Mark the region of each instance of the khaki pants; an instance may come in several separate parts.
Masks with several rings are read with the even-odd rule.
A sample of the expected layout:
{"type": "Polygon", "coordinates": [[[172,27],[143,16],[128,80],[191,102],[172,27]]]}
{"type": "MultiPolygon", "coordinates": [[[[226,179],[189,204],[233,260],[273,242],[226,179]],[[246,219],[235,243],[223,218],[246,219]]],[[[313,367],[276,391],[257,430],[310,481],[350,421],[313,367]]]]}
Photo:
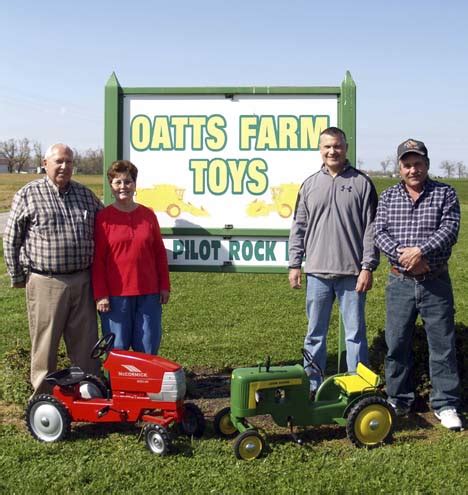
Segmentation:
{"type": "Polygon", "coordinates": [[[35,395],[42,393],[51,393],[51,386],[44,381],[45,375],[56,370],[57,362],[57,355],[60,339],[63,335],[68,355],[73,365],[81,367],[85,372],[97,374],[99,369],[99,361],[90,358],[90,353],[98,337],[97,328],[96,311],[91,287],[89,270],[74,274],[52,276],[30,273],[26,285],[26,297],[31,343],[31,382],[33,386],[35,395]]]}

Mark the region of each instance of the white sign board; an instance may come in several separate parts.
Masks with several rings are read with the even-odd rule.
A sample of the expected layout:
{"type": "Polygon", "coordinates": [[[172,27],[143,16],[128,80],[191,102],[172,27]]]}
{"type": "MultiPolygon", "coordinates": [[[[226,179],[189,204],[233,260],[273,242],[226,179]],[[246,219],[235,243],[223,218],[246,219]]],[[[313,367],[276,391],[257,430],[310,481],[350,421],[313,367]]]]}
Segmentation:
{"type": "Polygon", "coordinates": [[[206,237],[198,236],[165,236],[164,241],[170,266],[184,266],[188,265],[196,267],[209,266],[218,266],[227,267],[232,266],[255,267],[283,267],[288,265],[288,239],[283,237],[270,237],[266,238],[250,237],[233,237],[213,236],[206,237]]]}
{"type": "MultiPolygon", "coordinates": [[[[190,228],[200,230],[199,245],[205,238],[212,244],[217,239],[208,237],[218,229],[250,229],[260,237],[262,230],[290,230],[297,193],[301,183],[321,166],[318,142],[320,132],[330,126],[337,126],[337,95],[296,94],[251,95],[197,94],[183,95],[145,94],[141,95],[125,95],[123,99],[123,158],[131,160],[138,168],[137,201],[150,207],[155,211],[162,229],[190,228]]],[[[235,244],[222,244],[216,257],[204,255],[207,259],[178,256],[169,260],[171,264],[187,264],[191,265],[216,263],[288,265],[283,253],[275,255],[275,259],[249,259],[247,243],[241,260],[234,255],[235,244]]],[[[173,241],[168,239],[166,245],[172,253],[173,241]]],[[[271,245],[265,252],[271,253],[271,245]]]]}

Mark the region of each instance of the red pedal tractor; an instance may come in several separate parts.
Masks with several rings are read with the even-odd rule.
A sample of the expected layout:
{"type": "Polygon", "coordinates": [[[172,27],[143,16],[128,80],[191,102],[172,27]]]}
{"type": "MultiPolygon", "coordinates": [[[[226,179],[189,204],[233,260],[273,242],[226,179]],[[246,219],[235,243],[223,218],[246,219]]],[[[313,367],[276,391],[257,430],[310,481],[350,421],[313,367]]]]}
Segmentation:
{"type": "Polygon", "coordinates": [[[91,358],[97,358],[106,355],[103,365],[109,375],[109,387],[96,376],[84,373],[79,367],[72,367],[51,373],[45,378],[47,382],[54,385],[52,395],[42,394],[31,398],[26,411],[26,423],[31,434],[40,441],[51,442],[62,440],[69,434],[71,422],[112,423],[140,423],[143,427],[143,432],[147,447],[152,453],[164,455],[169,452],[171,444],[171,436],[168,428],[176,424],[181,432],[194,437],[201,437],[205,428],[205,419],[200,409],[194,403],[183,403],[186,390],[185,373],[180,365],[161,357],[142,353],[112,349],[115,336],[110,333],[98,341],[91,352],[91,358]]]}

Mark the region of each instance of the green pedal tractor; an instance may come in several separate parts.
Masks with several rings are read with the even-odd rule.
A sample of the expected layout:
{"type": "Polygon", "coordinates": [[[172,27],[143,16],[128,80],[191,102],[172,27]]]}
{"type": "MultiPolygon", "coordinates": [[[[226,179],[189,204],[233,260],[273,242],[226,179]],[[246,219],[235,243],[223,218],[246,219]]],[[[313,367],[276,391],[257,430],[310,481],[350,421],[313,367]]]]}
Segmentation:
{"type": "MultiPolygon", "coordinates": [[[[252,460],[260,456],[265,446],[264,440],[255,427],[248,422],[247,418],[262,415],[270,415],[277,425],[290,428],[293,437],[296,442],[302,443],[294,433],[294,427],[299,427],[334,424],[346,427],[347,434],[352,443],[359,447],[375,447],[390,439],[392,432],[395,415],[393,409],[379,390],[380,377],[359,362],[356,373],[344,373],[331,376],[323,381],[315,395],[311,394],[309,378],[305,370],[301,365],[281,366],[271,366],[268,357],[266,363],[257,367],[234,369],[231,379],[231,406],[220,410],[214,419],[214,429],[218,435],[227,438],[235,437],[234,450],[237,459],[252,460]]],[[[315,364],[311,363],[311,367],[319,368],[315,364]]]]}

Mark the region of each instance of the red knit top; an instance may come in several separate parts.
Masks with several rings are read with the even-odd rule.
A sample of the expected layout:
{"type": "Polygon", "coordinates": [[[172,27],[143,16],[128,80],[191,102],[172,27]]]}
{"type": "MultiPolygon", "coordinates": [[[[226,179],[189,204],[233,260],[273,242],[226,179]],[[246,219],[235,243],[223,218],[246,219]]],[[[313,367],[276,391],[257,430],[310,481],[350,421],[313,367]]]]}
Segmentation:
{"type": "Polygon", "coordinates": [[[96,219],[95,232],[95,246],[94,259],[92,267],[92,277],[94,296],[96,300],[108,296],[128,296],[152,294],[158,294],[160,290],[170,290],[169,272],[166,253],[156,216],[153,211],[146,207],[141,205],[131,212],[123,212],[111,205],[98,212],[96,219]]]}

